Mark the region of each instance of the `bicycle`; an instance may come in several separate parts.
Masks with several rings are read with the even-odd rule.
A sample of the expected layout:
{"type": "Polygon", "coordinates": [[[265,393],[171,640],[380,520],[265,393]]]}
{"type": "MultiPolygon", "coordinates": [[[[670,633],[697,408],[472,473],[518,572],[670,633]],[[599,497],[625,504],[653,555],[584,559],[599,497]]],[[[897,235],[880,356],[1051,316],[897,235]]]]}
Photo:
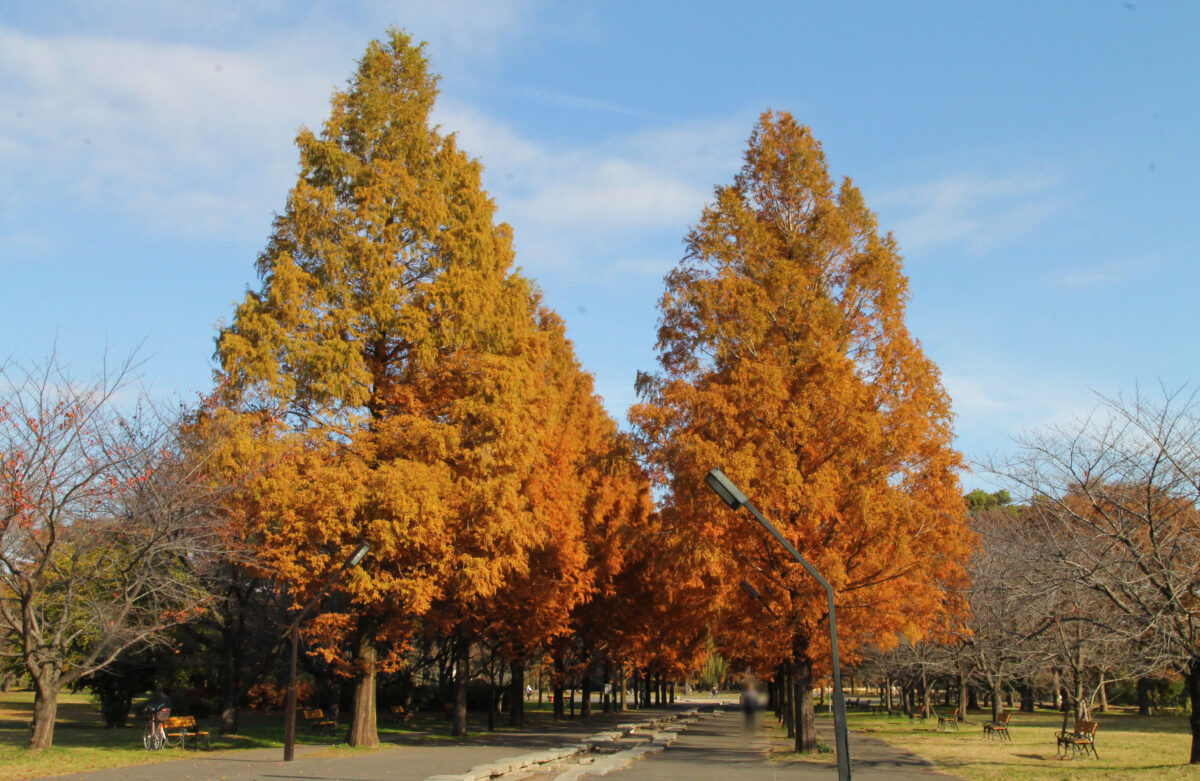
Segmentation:
{"type": "Polygon", "coordinates": [[[165,729],[165,717],[170,711],[165,712],[158,710],[147,710],[148,717],[147,724],[143,737],[143,744],[145,749],[151,751],[160,750],[165,747],[179,745],[183,740],[182,736],[173,742],[167,737],[165,729]],[[161,712],[164,716],[160,721],[159,717],[161,712]]]}

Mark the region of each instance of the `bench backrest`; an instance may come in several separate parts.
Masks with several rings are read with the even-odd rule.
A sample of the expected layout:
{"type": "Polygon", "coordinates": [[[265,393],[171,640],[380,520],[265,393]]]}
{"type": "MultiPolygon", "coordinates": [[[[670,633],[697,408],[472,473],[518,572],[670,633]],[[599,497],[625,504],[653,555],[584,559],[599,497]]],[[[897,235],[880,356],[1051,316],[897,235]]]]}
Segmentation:
{"type": "Polygon", "coordinates": [[[306,709],[303,713],[303,718],[307,720],[316,720],[324,718],[323,710],[319,709],[306,709]]]}
{"type": "Polygon", "coordinates": [[[1098,722],[1085,720],[1077,720],[1075,724],[1075,733],[1094,737],[1099,725],[1098,722]]]}
{"type": "Polygon", "coordinates": [[[195,727],[196,724],[194,716],[174,716],[167,719],[164,723],[165,729],[174,729],[195,727]]]}
{"type": "Polygon", "coordinates": [[[997,720],[996,724],[1007,726],[1011,718],[1012,713],[1008,712],[1000,714],[997,720]]]}

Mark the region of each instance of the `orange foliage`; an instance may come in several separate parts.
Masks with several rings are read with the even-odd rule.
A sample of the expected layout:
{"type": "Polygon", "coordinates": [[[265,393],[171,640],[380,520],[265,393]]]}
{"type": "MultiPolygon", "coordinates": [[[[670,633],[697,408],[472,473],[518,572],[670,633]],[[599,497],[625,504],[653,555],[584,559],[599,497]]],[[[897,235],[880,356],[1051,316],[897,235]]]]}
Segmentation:
{"type": "Polygon", "coordinates": [[[956,472],[961,460],[951,446],[951,412],[936,369],[903,325],[907,286],[893,238],[878,235],[874,217],[849,179],[834,187],[818,142],[789,115],[766,113],[755,129],[735,184],[721,187],[688,239],[687,257],[668,275],[658,343],[662,375],[638,378],[644,402],[631,411],[657,480],[668,490],[662,522],[678,545],[686,581],[676,587],[709,596],[697,619],[710,621],[727,654],[771,664],[801,653],[828,667],[825,597],[815,582],[745,515],[730,512],[703,482],[706,471],[720,466],[837,589],[843,655],[852,658],[857,649],[901,631],[922,631],[945,608],[945,586],[959,582],[971,542],[956,472]],[[747,577],[780,616],[775,620],[738,588],[747,577]]]}

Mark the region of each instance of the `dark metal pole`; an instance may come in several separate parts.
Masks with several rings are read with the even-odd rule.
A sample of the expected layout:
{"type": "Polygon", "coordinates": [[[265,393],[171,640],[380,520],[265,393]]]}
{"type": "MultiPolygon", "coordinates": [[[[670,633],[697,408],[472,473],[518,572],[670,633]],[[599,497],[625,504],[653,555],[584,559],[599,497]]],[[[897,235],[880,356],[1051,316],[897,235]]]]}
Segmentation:
{"type": "Polygon", "coordinates": [[[339,568],[330,574],[320,589],[295,617],[290,626],[291,648],[289,683],[286,702],[284,748],[284,761],[294,760],[295,734],[295,715],[297,703],[297,683],[298,631],[301,621],[318,603],[337,578],[350,568],[358,566],[371,548],[363,542],[339,568]]]}
{"type": "Polygon", "coordinates": [[[286,702],[284,744],[284,762],[291,762],[294,758],[295,734],[295,724],[297,701],[297,683],[298,631],[298,621],[292,624],[290,633],[291,637],[290,670],[286,702]]]}
{"type": "Polygon", "coordinates": [[[746,501],[742,504],[749,510],[760,524],[780,542],[787,552],[813,576],[827,592],[828,602],[834,694],[835,736],[839,781],[850,781],[851,774],[845,704],[842,686],[836,625],[835,596],[832,586],[757,509],[751,502],[746,501]]]}

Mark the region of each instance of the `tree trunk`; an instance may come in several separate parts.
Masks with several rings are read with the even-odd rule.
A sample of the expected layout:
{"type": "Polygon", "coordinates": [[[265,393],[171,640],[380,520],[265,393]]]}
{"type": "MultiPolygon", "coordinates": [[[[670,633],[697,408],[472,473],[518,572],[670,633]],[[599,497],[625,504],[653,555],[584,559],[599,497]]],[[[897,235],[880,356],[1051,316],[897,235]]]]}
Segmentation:
{"type": "Polygon", "coordinates": [[[992,717],[992,721],[997,722],[1001,713],[1003,703],[1002,700],[1002,684],[999,676],[994,676],[992,679],[991,703],[992,717]]]}
{"type": "Polygon", "coordinates": [[[979,710],[980,708],[977,689],[973,686],[968,686],[968,705],[969,709],[979,710]]]}
{"type": "Polygon", "coordinates": [[[812,665],[807,656],[802,656],[795,664],[794,698],[796,703],[796,720],[797,726],[794,745],[796,753],[811,753],[817,749],[817,741],[812,693],[812,665]]]}
{"type": "Polygon", "coordinates": [[[1075,682],[1074,701],[1074,718],[1077,720],[1083,720],[1088,718],[1087,707],[1084,698],[1084,684],[1082,674],[1077,674],[1075,682]]]}
{"type": "Polygon", "coordinates": [[[1099,696],[1099,712],[1104,713],[1108,713],[1108,702],[1105,677],[1102,671],[1099,678],[1098,692],[1099,696]]]}
{"type": "Polygon", "coordinates": [[[459,636],[456,641],[455,658],[455,694],[452,729],[452,736],[464,736],[468,734],[467,719],[467,692],[469,679],[470,641],[465,637],[459,636]]]}
{"type": "Polygon", "coordinates": [[[565,717],[563,696],[564,694],[565,662],[561,651],[554,654],[554,673],[552,677],[553,691],[553,711],[555,720],[561,720],[565,717]]]}
{"type": "Polygon", "coordinates": [[[28,745],[31,750],[39,751],[51,747],[53,739],[59,691],[57,676],[53,671],[47,671],[35,679],[34,714],[33,731],[28,745]]]}
{"type": "Polygon", "coordinates": [[[356,661],[358,672],[355,687],[349,734],[347,740],[350,746],[375,748],[380,746],[377,729],[376,687],[377,653],[374,638],[375,630],[373,621],[365,618],[359,628],[356,661]]]}
{"type": "Polygon", "coordinates": [[[1200,764],[1200,656],[1193,656],[1189,663],[1188,674],[1186,679],[1187,693],[1191,701],[1191,709],[1190,722],[1192,737],[1190,759],[1191,764],[1200,764]]]}
{"type": "Polygon", "coordinates": [[[1139,712],[1139,716],[1148,716],[1152,715],[1152,711],[1150,695],[1150,681],[1145,677],[1139,677],[1137,680],[1137,697],[1139,712]]]}
{"type": "Polygon", "coordinates": [[[511,662],[510,703],[509,721],[511,726],[524,726],[525,722],[524,704],[525,700],[525,666],[523,660],[515,660],[511,662]]]}
{"type": "Polygon", "coordinates": [[[610,668],[607,659],[602,665],[602,711],[607,714],[613,710],[613,703],[614,699],[612,689],[610,677],[610,668]]]}
{"type": "Polygon", "coordinates": [[[581,698],[580,717],[586,718],[591,716],[592,682],[590,670],[585,670],[581,686],[581,698]]]}
{"type": "Polygon", "coordinates": [[[796,735],[797,713],[795,693],[795,679],[793,666],[789,664],[785,672],[784,685],[785,698],[784,702],[785,712],[785,724],[787,728],[787,736],[794,739],[796,735]]]}
{"type": "Polygon", "coordinates": [[[1019,688],[1020,696],[1020,711],[1028,713],[1033,713],[1035,709],[1034,706],[1034,690],[1031,684],[1027,683],[1022,683],[1019,688]]]}
{"type": "Polygon", "coordinates": [[[626,711],[627,707],[626,692],[626,681],[625,666],[623,663],[618,670],[618,684],[620,688],[619,695],[619,710],[622,712],[626,711]]]}
{"type": "Polygon", "coordinates": [[[493,675],[489,678],[488,700],[488,714],[487,729],[490,733],[495,731],[496,716],[499,704],[500,694],[501,689],[493,675]]]}
{"type": "Polygon", "coordinates": [[[328,682],[326,688],[325,707],[324,707],[327,718],[332,721],[337,722],[340,715],[340,706],[343,683],[341,678],[335,674],[328,675],[328,682]]]}
{"type": "Polygon", "coordinates": [[[237,704],[239,697],[239,662],[233,628],[227,626],[222,628],[223,654],[223,674],[221,678],[221,691],[219,733],[223,735],[237,734],[237,704]]]}
{"type": "Polygon", "coordinates": [[[643,706],[647,708],[651,706],[651,696],[652,676],[648,667],[642,674],[643,678],[643,706]]]}
{"type": "Polygon", "coordinates": [[[668,685],[669,704],[674,706],[675,700],[675,682],[671,681],[668,685]]]}
{"type": "Polygon", "coordinates": [[[932,706],[930,693],[928,687],[927,674],[924,668],[922,668],[921,677],[921,689],[923,713],[923,718],[928,719],[932,717],[932,706]]]}
{"type": "Polygon", "coordinates": [[[893,684],[890,676],[885,677],[885,690],[884,695],[885,701],[884,703],[889,713],[893,711],[894,707],[893,696],[893,684]]]}
{"type": "Polygon", "coordinates": [[[958,709],[959,711],[958,720],[965,723],[970,703],[970,688],[965,668],[961,665],[958,670],[958,709]]]}

